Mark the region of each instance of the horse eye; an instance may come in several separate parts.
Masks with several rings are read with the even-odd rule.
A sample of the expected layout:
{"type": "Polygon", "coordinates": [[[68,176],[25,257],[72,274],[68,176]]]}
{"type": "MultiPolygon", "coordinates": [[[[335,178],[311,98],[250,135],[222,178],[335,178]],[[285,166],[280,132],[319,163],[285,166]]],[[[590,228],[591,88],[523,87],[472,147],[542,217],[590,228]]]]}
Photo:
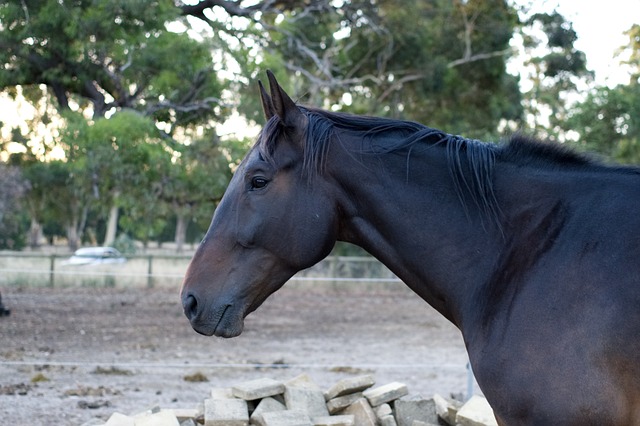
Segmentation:
{"type": "Polygon", "coordinates": [[[252,189],[260,189],[266,187],[269,182],[266,178],[262,177],[253,177],[251,181],[251,185],[252,189]]]}

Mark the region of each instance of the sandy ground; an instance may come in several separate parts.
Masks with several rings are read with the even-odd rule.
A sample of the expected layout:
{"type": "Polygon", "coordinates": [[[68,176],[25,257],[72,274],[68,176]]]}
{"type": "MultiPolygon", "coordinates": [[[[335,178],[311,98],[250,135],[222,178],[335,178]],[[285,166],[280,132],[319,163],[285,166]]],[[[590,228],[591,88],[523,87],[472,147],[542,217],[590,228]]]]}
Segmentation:
{"type": "Polygon", "coordinates": [[[379,385],[400,380],[408,385],[410,393],[423,395],[465,393],[467,389],[466,353],[459,331],[403,285],[361,288],[354,284],[340,288],[323,286],[307,287],[288,284],[246,319],[244,335],[230,340],[200,336],[193,331],[184,316],[178,298],[178,289],[1,288],[3,300],[12,313],[10,317],[0,317],[0,423],[8,425],[80,425],[93,418],[107,419],[114,411],[131,414],[159,405],[164,408],[192,408],[206,398],[211,388],[228,386],[248,380],[264,377],[288,379],[307,372],[323,389],[343,378],[361,374],[373,374],[379,385]]]}

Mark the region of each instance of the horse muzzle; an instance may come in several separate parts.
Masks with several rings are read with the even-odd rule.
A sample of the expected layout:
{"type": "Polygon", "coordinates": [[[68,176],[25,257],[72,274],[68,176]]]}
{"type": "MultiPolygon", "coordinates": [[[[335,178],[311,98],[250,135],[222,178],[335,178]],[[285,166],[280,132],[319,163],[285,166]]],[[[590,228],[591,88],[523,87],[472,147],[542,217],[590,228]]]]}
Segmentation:
{"type": "Polygon", "coordinates": [[[236,305],[228,303],[221,303],[210,305],[203,303],[193,294],[188,293],[182,298],[184,312],[194,330],[200,334],[208,336],[214,335],[220,337],[228,338],[235,337],[241,334],[243,330],[244,320],[244,315],[243,310],[236,305]]]}

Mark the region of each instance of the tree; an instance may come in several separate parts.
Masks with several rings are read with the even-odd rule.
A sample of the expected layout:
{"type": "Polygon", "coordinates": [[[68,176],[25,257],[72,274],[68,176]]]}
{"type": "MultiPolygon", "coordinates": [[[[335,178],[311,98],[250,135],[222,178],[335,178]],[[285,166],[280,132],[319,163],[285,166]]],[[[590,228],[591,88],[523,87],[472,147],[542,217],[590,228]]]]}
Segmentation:
{"type": "Polygon", "coordinates": [[[276,1],[241,2],[202,0],[193,4],[177,3],[184,14],[199,18],[213,28],[240,40],[249,47],[244,50],[245,61],[239,60],[243,71],[239,81],[252,84],[239,85],[234,89],[243,95],[242,113],[255,120],[260,109],[255,100],[253,83],[260,72],[267,68],[273,69],[281,81],[287,81],[297,98],[303,96],[308,103],[359,113],[386,115],[421,121],[439,127],[477,137],[495,136],[500,120],[518,120],[522,115],[517,77],[506,74],[505,61],[511,54],[509,40],[520,23],[515,9],[503,0],[446,0],[410,2],[396,0],[366,1],[359,0],[346,2],[326,0],[308,2],[276,1]],[[230,28],[228,20],[210,12],[213,7],[235,18],[235,31],[230,28]],[[244,25],[239,27],[237,21],[244,19],[244,25]]]}
{"type": "Polygon", "coordinates": [[[507,74],[505,63],[511,52],[509,41],[519,23],[516,11],[503,0],[408,2],[385,0],[377,2],[358,1],[341,3],[339,9],[336,2],[313,2],[311,6],[280,13],[286,19],[280,20],[265,11],[257,25],[268,30],[270,37],[265,43],[262,68],[272,68],[283,82],[288,79],[296,97],[303,95],[310,103],[357,113],[392,116],[424,122],[434,126],[476,137],[495,136],[500,120],[518,120],[521,114],[519,91],[516,77],[507,74]]]}
{"type": "Polygon", "coordinates": [[[54,222],[64,222],[65,212],[59,209],[58,188],[51,188],[51,186],[57,184],[64,188],[67,176],[63,166],[58,162],[45,162],[39,161],[32,157],[13,155],[13,163],[19,165],[25,179],[28,183],[28,189],[23,196],[22,202],[28,214],[30,224],[27,241],[30,248],[35,249],[39,248],[42,237],[46,234],[45,229],[50,224],[54,222]]]}
{"type": "Polygon", "coordinates": [[[165,201],[167,207],[176,218],[175,236],[174,240],[178,252],[182,252],[186,240],[187,228],[190,222],[205,221],[207,225],[211,217],[211,213],[221,198],[231,177],[231,167],[240,156],[240,145],[235,143],[225,143],[210,134],[204,137],[193,141],[189,144],[180,147],[180,153],[173,163],[168,176],[163,183],[160,197],[165,201]]]}
{"type": "Polygon", "coordinates": [[[39,243],[39,239],[44,225],[54,222],[60,223],[64,228],[70,249],[74,250],[80,245],[86,220],[93,203],[90,194],[91,180],[87,179],[81,166],[77,163],[56,160],[47,162],[43,162],[15,157],[14,161],[20,165],[29,184],[29,189],[26,193],[24,200],[31,220],[30,245],[35,248],[39,243]]]}
{"type": "Polygon", "coordinates": [[[169,21],[178,19],[178,11],[171,0],[114,1],[110,0],[64,2],[55,0],[44,0],[36,2],[4,1],[0,11],[3,37],[0,42],[0,61],[4,69],[0,77],[0,88],[44,84],[56,100],[60,111],[70,110],[73,102],[78,102],[82,108],[89,102],[95,118],[115,109],[131,108],[178,126],[213,117],[221,111],[218,107],[221,87],[215,76],[210,54],[205,45],[190,38],[185,33],[177,34],[166,31],[165,24],[169,21]]]}
{"type": "Polygon", "coordinates": [[[622,63],[630,66],[630,79],[628,84],[622,84],[612,88],[606,87],[599,87],[589,93],[585,99],[577,104],[569,116],[565,130],[574,132],[578,135],[577,146],[598,152],[609,158],[626,163],[640,163],[640,60],[640,25],[634,25],[626,33],[629,37],[629,44],[621,49],[621,52],[628,52],[628,59],[622,59],[622,63]]]}
{"type": "Polygon", "coordinates": [[[629,44],[620,48],[619,54],[622,59],[621,64],[629,67],[630,73],[629,85],[640,84],[640,24],[633,24],[625,33],[629,38],[629,44]],[[627,52],[628,57],[625,59],[621,57],[627,52]]]}
{"type": "MultiPolygon", "coordinates": [[[[120,208],[126,208],[130,221],[140,220],[140,234],[145,241],[153,233],[151,224],[162,212],[157,202],[158,183],[166,173],[171,157],[171,150],[167,147],[151,119],[132,111],[122,111],[109,118],[98,119],[87,130],[87,137],[82,148],[90,178],[95,182],[93,191],[103,210],[108,212],[108,223],[105,244],[110,245],[115,241],[120,208]]],[[[78,138],[68,142],[76,143],[78,138]]]]}
{"type": "Polygon", "coordinates": [[[23,221],[24,217],[20,203],[23,193],[27,191],[28,185],[21,175],[21,171],[16,167],[0,163],[0,249],[8,249],[12,250],[21,249],[25,245],[23,221]]]}
{"type": "MultiPolygon", "coordinates": [[[[39,2],[0,2],[1,59],[0,87],[13,94],[22,93],[36,106],[46,104],[52,98],[57,107],[59,128],[49,130],[66,158],[52,167],[36,167],[33,161],[47,161],[46,155],[35,154],[33,146],[27,146],[21,163],[32,168],[34,179],[55,171],[55,179],[68,193],[57,197],[69,204],[66,210],[49,210],[60,213],[59,221],[65,222],[70,246],[74,249],[81,240],[88,215],[109,216],[106,242],[112,242],[118,223],[118,212],[123,208],[129,217],[120,225],[143,239],[153,235],[163,223],[160,215],[166,210],[160,197],[162,180],[168,176],[172,158],[180,142],[203,132],[211,133],[217,119],[221,119],[228,111],[221,100],[222,86],[219,81],[209,45],[190,37],[186,32],[169,32],[164,25],[181,20],[180,11],[171,0],[110,1],[70,1],[44,0],[39,2]]],[[[48,203],[47,196],[35,190],[31,195],[31,213],[34,232],[38,229],[48,203]]],[[[14,134],[28,140],[32,136],[15,129],[14,134]]],[[[41,112],[41,119],[50,112],[41,112]]]]}
{"type": "Polygon", "coordinates": [[[523,96],[529,127],[542,138],[557,139],[564,138],[563,133],[564,124],[567,120],[571,101],[570,96],[578,93],[578,82],[583,81],[589,81],[593,80],[593,74],[587,68],[585,53],[577,49],[573,46],[578,37],[570,22],[557,12],[549,13],[538,13],[531,16],[526,22],[528,31],[523,31],[525,49],[530,56],[528,63],[532,71],[529,77],[533,83],[531,89],[523,96]],[[532,53],[541,46],[546,46],[545,52],[542,56],[532,53]],[[530,32],[536,28],[538,32],[530,32]]]}

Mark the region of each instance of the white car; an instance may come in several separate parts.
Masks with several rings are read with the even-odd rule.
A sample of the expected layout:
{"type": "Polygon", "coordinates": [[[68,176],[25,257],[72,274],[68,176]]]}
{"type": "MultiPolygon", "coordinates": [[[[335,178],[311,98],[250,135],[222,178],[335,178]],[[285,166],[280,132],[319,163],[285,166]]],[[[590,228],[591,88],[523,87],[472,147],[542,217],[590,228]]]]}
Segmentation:
{"type": "Polygon", "coordinates": [[[118,264],[125,263],[127,260],[119,251],[111,247],[89,247],[87,248],[82,248],[75,251],[74,253],[69,259],[62,263],[62,265],[69,266],[94,265],[105,264],[118,264]]]}

